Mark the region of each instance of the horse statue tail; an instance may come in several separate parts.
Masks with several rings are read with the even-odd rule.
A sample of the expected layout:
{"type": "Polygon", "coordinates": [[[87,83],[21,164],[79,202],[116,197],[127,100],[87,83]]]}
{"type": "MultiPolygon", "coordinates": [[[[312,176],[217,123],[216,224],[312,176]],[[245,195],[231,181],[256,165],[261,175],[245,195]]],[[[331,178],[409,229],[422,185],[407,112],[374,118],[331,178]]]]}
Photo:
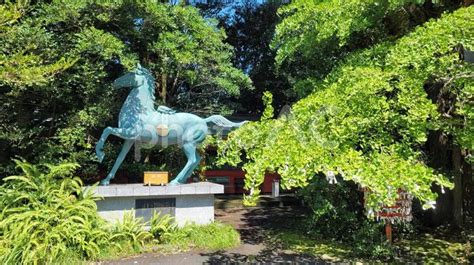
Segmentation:
{"type": "Polygon", "coordinates": [[[239,122],[239,123],[232,122],[220,115],[213,115],[209,117],[204,119],[206,123],[213,123],[218,126],[220,127],[229,128],[233,128],[240,127],[248,121],[239,122]]]}

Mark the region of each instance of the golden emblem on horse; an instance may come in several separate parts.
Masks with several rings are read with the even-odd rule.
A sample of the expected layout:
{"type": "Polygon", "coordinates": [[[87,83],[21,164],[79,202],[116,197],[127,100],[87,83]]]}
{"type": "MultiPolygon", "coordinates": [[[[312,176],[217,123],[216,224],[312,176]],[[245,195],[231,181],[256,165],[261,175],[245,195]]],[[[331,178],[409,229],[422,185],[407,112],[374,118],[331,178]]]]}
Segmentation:
{"type": "Polygon", "coordinates": [[[159,136],[164,137],[168,136],[169,132],[168,126],[165,124],[160,124],[156,127],[157,133],[159,136]]]}

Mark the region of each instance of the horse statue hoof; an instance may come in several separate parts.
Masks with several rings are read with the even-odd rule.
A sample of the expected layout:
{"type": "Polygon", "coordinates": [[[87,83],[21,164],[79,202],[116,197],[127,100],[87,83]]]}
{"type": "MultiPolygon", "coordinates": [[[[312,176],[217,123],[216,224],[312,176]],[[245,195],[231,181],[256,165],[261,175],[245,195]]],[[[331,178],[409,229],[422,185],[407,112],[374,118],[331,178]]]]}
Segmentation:
{"type": "Polygon", "coordinates": [[[168,183],[168,185],[173,186],[182,184],[179,182],[175,179],[168,183]]]}
{"type": "Polygon", "coordinates": [[[100,185],[103,186],[108,186],[110,183],[110,181],[106,179],[104,179],[100,181],[100,185]]]}

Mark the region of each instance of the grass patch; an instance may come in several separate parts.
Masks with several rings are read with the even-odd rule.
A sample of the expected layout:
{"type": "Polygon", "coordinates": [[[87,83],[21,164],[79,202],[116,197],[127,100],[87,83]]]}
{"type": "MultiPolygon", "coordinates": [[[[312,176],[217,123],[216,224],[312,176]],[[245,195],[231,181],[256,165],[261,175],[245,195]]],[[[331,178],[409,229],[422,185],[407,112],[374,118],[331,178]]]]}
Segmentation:
{"type": "Polygon", "coordinates": [[[288,231],[281,231],[276,235],[278,240],[283,244],[283,247],[288,249],[297,253],[301,253],[319,257],[326,260],[337,261],[341,260],[345,260],[352,257],[352,252],[349,247],[339,243],[332,241],[327,240],[312,239],[305,235],[298,232],[288,231]]]}
{"type": "Polygon", "coordinates": [[[405,239],[398,242],[394,245],[401,251],[403,257],[407,257],[403,260],[408,260],[409,256],[411,261],[419,261],[431,263],[469,263],[470,247],[469,243],[454,242],[441,239],[437,239],[428,234],[418,238],[409,240],[405,239]]]}
{"type": "Polygon", "coordinates": [[[126,241],[121,241],[116,244],[107,248],[102,249],[97,258],[90,261],[110,260],[114,260],[120,258],[131,256],[143,253],[151,252],[152,247],[153,243],[152,242],[148,242],[143,245],[139,248],[136,248],[132,242],[126,241]]]}
{"type": "Polygon", "coordinates": [[[180,228],[175,227],[165,233],[162,233],[160,237],[147,242],[138,249],[130,240],[120,242],[117,247],[105,249],[97,260],[115,260],[121,258],[143,253],[149,253],[174,254],[194,249],[214,251],[222,250],[238,246],[240,243],[240,235],[232,226],[216,222],[206,225],[202,225],[190,224],[180,228]]]}
{"type": "MultiPolygon", "coordinates": [[[[468,241],[466,243],[434,238],[432,235],[427,234],[413,239],[404,239],[397,242],[391,246],[394,255],[391,260],[399,262],[416,262],[439,263],[470,263],[469,259],[471,248],[468,241]]],[[[311,238],[299,232],[287,231],[282,231],[276,234],[276,238],[283,244],[283,247],[297,253],[312,255],[328,261],[374,261],[374,259],[368,259],[360,256],[356,247],[335,241],[311,238]]]]}
{"type": "Polygon", "coordinates": [[[165,234],[162,238],[163,248],[172,249],[176,251],[185,251],[194,248],[198,249],[216,251],[231,248],[240,245],[240,235],[232,226],[218,222],[215,222],[208,225],[202,225],[190,224],[181,228],[177,228],[175,231],[165,234]]]}

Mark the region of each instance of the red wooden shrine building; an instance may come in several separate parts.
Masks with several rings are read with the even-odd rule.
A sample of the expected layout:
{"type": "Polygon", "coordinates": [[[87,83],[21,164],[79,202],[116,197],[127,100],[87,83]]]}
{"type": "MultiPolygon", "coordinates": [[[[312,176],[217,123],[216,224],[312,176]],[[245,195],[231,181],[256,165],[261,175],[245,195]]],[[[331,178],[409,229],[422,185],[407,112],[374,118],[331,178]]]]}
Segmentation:
{"type": "MultiPolygon", "coordinates": [[[[244,171],[237,169],[232,169],[230,170],[209,170],[204,172],[204,175],[208,181],[224,185],[224,190],[225,194],[240,194],[245,193],[244,186],[244,181],[245,175],[244,171]]],[[[280,179],[279,175],[275,173],[266,173],[264,181],[261,187],[261,193],[272,193],[272,183],[275,181],[280,179]]]]}

